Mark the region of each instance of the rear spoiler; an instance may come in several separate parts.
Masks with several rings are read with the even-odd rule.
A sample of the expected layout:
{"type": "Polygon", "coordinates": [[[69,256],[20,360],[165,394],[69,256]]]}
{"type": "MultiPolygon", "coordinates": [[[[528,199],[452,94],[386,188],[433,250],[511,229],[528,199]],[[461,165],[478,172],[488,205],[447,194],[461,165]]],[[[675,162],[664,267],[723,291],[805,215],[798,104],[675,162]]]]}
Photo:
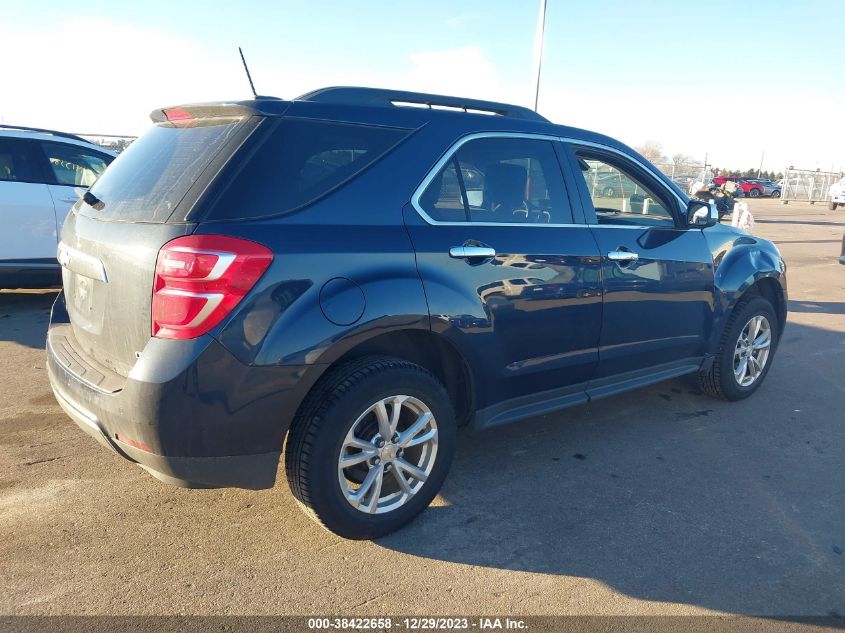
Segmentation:
{"type": "Polygon", "coordinates": [[[219,102],[192,104],[168,107],[154,110],[150,114],[150,119],[156,123],[171,122],[175,123],[184,122],[193,119],[202,119],[226,117],[263,116],[281,116],[290,106],[292,102],[270,97],[259,97],[258,99],[235,102],[219,102]]]}

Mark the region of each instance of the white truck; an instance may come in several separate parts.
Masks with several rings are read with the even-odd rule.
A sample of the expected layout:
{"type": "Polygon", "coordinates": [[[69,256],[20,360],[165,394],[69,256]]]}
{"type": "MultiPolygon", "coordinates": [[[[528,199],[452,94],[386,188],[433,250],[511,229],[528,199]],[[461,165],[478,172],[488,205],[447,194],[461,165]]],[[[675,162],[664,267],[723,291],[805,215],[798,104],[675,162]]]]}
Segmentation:
{"type": "Polygon", "coordinates": [[[829,210],[835,210],[840,205],[845,207],[845,179],[844,177],[830,187],[829,192],[830,199],[829,202],[829,210]]]}

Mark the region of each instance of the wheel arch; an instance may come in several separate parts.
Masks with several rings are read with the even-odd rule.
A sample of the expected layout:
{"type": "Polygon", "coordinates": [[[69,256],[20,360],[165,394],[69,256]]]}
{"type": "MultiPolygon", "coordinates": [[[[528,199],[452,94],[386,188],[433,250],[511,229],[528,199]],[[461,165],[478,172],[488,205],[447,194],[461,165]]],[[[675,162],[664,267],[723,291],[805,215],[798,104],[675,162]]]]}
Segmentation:
{"type": "Polygon", "coordinates": [[[766,247],[764,243],[754,241],[734,248],[725,253],[718,263],[715,279],[715,287],[716,303],[714,307],[714,323],[709,341],[708,350],[709,354],[716,354],[725,328],[732,313],[741,302],[751,296],[760,296],[766,299],[773,307],[777,316],[779,338],[783,331],[787,318],[787,294],[785,272],[785,266],[774,246],[766,247]]]}
{"type": "Polygon", "coordinates": [[[436,376],[446,389],[454,407],[456,420],[460,426],[468,424],[475,409],[475,376],[468,361],[446,337],[426,329],[400,329],[373,335],[363,340],[359,339],[348,348],[324,354],[319,365],[312,366],[308,382],[310,386],[299,407],[303,404],[315,387],[320,377],[332,369],[350,361],[367,356],[387,356],[402,359],[420,365],[436,376]]]}

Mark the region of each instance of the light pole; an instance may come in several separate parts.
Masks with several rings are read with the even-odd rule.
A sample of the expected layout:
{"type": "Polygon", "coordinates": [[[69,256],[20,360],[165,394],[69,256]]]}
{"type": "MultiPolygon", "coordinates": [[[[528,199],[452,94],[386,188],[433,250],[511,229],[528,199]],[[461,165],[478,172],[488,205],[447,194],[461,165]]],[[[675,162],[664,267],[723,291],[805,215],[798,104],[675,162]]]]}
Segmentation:
{"type": "Polygon", "coordinates": [[[534,109],[536,113],[538,109],[538,104],[540,81],[543,46],[546,6],[546,0],[540,0],[540,9],[538,18],[537,29],[535,36],[535,48],[534,52],[535,62],[535,90],[534,109]]]}

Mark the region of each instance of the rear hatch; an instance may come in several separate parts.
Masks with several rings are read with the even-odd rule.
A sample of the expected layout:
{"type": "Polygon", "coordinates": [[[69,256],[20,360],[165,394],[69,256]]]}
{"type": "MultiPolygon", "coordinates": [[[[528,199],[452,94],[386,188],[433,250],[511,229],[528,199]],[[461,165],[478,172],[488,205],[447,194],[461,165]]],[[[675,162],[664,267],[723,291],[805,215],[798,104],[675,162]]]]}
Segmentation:
{"type": "Polygon", "coordinates": [[[117,158],[85,196],[76,203],[62,230],[59,258],[63,268],[63,283],[70,324],[67,340],[74,352],[95,365],[126,377],[151,336],[151,301],[157,256],[161,247],[172,239],[191,233],[196,226],[186,219],[220,169],[257,126],[261,118],[241,106],[233,105],[191,110],[191,106],[153,112],[154,126],[117,158]]]}

